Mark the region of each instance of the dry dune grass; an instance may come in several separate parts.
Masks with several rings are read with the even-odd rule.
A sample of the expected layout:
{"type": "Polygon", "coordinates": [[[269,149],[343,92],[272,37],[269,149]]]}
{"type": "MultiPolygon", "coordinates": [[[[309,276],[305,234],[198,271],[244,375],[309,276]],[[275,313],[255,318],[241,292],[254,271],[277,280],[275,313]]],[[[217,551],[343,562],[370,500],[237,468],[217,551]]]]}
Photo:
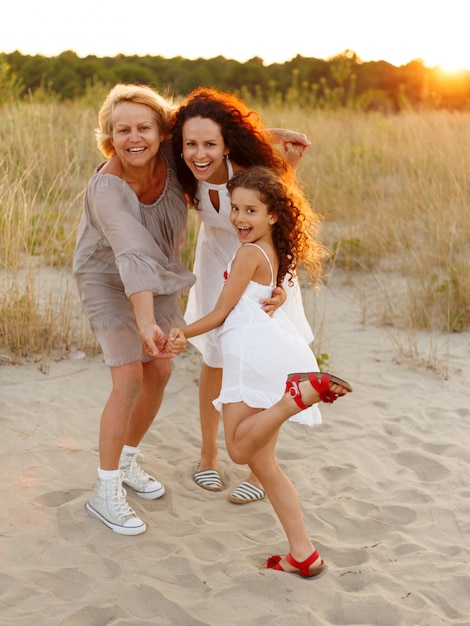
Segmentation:
{"type": "Polygon", "coordinates": [[[2,126],[0,130],[0,166],[2,170],[0,185],[0,356],[4,361],[20,363],[24,358],[38,360],[42,369],[46,369],[48,360],[53,355],[62,355],[77,347],[88,349],[96,347],[87,326],[81,318],[70,269],[78,222],[80,217],[83,190],[92,168],[98,157],[93,136],[95,113],[91,107],[63,105],[52,101],[44,103],[20,103],[5,105],[2,110],[2,126]]]}
{"type": "MultiPolygon", "coordinates": [[[[457,332],[470,327],[470,225],[468,167],[470,160],[470,115],[442,111],[406,112],[394,117],[348,110],[324,111],[274,106],[257,106],[267,126],[296,128],[306,133],[314,144],[298,169],[307,192],[323,219],[322,237],[333,255],[326,269],[326,282],[335,271],[351,283],[358,284],[358,295],[363,301],[363,322],[387,325],[395,334],[398,352],[416,352],[414,333],[424,329],[428,334],[457,332]]],[[[51,355],[62,355],[74,350],[92,350],[97,347],[81,315],[70,272],[70,267],[84,189],[91,173],[101,157],[93,140],[98,104],[83,103],[65,104],[47,101],[3,105],[0,137],[0,359],[18,363],[25,358],[38,360],[44,369],[51,355]]],[[[193,214],[190,218],[190,242],[185,252],[185,261],[190,265],[197,224],[193,214]]]]}
{"type": "MultiPolygon", "coordinates": [[[[313,146],[299,170],[318,212],[325,217],[323,238],[335,254],[335,263],[347,271],[363,270],[375,277],[384,305],[381,315],[383,320],[398,326],[452,332],[468,328],[470,321],[470,191],[467,166],[470,162],[470,115],[445,112],[410,112],[391,117],[346,111],[330,113],[315,111],[305,117],[302,127],[313,140],[313,146]]],[[[275,123],[292,125],[296,120],[283,115],[275,123]]]]}

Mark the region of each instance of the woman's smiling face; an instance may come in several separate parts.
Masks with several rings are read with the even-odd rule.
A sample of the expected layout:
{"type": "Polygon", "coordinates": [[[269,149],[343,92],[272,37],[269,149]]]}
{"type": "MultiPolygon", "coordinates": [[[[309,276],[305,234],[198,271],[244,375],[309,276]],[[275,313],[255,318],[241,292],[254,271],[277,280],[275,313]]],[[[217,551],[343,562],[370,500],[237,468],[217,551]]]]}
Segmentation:
{"type": "Polygon", "coordinates": [[[148,105],[131,102],[119,102],[114,109],[112,119],[112,142],[117,155],[122,163],[134,167],[143,167],[157,154],[160,147],[161,137],[154,111],[148,105]]]}
{"type": "Polygon", "coordinates": [[[228,176],[224,158],[230,153],[225,145],[220,126],[209,118],[196,117],[188,119],[184,124],[182,130],[183,144],[183,159],[197,180],[204,180],[216,184],[227,182],[228,176]]]}

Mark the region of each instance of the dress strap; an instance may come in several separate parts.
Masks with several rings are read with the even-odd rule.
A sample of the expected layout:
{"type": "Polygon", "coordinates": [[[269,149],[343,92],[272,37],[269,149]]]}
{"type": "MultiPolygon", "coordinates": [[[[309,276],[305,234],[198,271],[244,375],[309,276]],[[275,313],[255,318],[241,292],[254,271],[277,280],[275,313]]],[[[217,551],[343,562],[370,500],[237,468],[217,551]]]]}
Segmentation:
{"type": "Polygon", "coordinates": [[[243,245],[249,246],[253,246],[259,249],[265,257],[270,268],[271,276],[271,286],[275,286],[272,265],[268,256],[261,246],[257,244],[253,243],[247,243],[243,245]]]}

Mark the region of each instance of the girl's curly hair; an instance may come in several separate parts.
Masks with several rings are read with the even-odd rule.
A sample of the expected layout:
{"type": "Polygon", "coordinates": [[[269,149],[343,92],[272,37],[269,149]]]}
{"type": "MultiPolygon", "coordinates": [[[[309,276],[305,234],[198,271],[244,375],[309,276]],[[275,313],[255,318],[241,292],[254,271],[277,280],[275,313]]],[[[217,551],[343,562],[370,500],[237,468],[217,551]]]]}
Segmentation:
{"type": "Polygon", "coordinates": [[[277,285],[281,285],[286,275],[290,276],[288,283],[292,286],[298,265],[302,264],[306,267],[314,280],[321,280],[322,272],[321,260],[326,254],[326,250],[318,240],[319,217],[313,210],[306,198],[300,190],[279,177],[273,170],[260,166],[256,166],[237,172],[227,184],[230,193],[235,189],[240,187],[258,192],[261,201],[268,206],[268,212],[278,218],[272,229],[273,242],[279,257],[279,268],[277,278],[277,285]]]}
{"type": "Polygon", "coordinates": [[[233,94],[219,91],[213,88],[196,88],[186,99],[182,104],[176,114],[172,134],[173,150],[177,176],[189,201],[192,206],[197,206],[197,181],[182,158],[183,142],[183,126],[187,120],[197,117],[213,120],[220,127],[225,146],[229,149],[231,158],[235,163],[244,168],[256,165],[262,165],[274,169],[278,174],[286,177],[293,176],[293,170],[272,145],[269,130],[264,126],[256,112],[249,109],[243,101],[233,94]]]}

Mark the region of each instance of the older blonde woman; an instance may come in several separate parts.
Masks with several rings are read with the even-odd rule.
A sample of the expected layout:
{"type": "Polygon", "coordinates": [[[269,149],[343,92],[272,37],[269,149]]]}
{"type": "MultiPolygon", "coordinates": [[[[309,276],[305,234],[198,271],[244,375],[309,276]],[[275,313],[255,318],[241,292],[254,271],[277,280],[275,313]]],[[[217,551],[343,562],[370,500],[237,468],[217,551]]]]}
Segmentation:
{"type": "Polygon", "coordinates": [[[88,183],[74,257],[73,268],[85,313],[95,333],[111,375],[112,388],[101,415],[99,438],[99,466],[96,486],[86,506],[88,511],[116,533],[135,536],[146,531],[146,525],[128,504],[123,484],[141,498],[152,499],[161,497],[166,492],[160,482],[145,472],[138,463],[139,445],[158,412],[171,371],[170,357],[174,356],[166,351],[166,336],[171,328],[183,323],[178,297],[180,293],[194,283],[196,277],[180,263],[180,254],[186,238],[187,204],[175,174],[170,145],[166,144],[173,115],[173,106],[148,86],[118,84],[110,91],[99,112],[99,124],[96,134],[99,148],[107,160],[98,167],[88,183]],[[153,346],[150,356],[144,353],[143,343],[153,346]]]}

